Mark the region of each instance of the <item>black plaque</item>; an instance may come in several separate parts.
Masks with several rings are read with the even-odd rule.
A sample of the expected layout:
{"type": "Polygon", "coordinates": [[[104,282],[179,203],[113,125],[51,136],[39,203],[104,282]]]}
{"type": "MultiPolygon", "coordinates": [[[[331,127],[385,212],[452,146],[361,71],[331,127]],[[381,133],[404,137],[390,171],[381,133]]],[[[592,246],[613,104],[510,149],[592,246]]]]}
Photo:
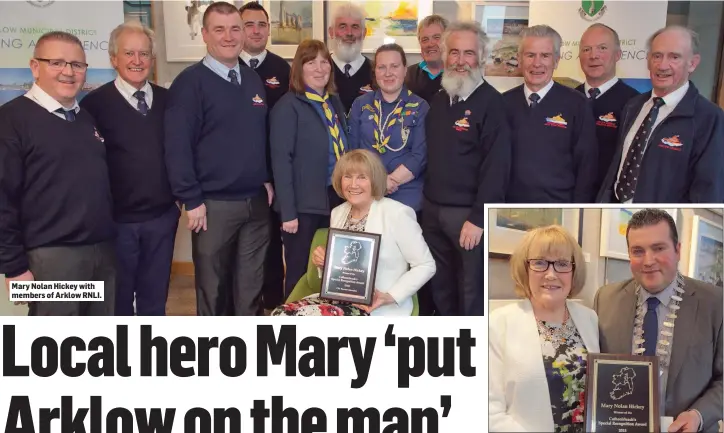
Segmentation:
{"type": "Polygon", "coordinates": [[[375,277],[378,259],[381,236],[378,234],[330,228],[329,232],[320,297],[322,298],[359,304],[368,306],[372,304],[374,291],[375,277]]]}
{"type": "Polygon", "coordinates": [[[602,354],[588,354],[586,397],[586,426],[585,431],[603,433],[647,433],[660,431],[659,402],[659,381],[658,358],[646,356],[602,354]]]}

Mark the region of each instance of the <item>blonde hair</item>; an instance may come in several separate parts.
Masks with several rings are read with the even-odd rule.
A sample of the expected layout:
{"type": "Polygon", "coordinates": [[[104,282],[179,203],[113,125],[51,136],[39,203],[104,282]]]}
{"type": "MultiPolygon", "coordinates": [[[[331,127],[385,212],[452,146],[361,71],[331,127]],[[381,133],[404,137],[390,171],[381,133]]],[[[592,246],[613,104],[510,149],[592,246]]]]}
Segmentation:
{"type": "Polygon", "coordinates": [[[569,298],[578,294],[584,288],[586,277],[586,267],[582,249],[574,238],[562,227],[558,225],[552,225],[533,229],[526,233],[522,241],[517,247],[511,257],[510,262],[511,275],[515,285],[515,292],[518,297],[525,298],[531,298],[531,290],[529,284],[529,270],[527,260],[548,255],[570,258],[574,265],[571,291],[568,296],[569,298]]]}
{"type": "Polygon", "coordinates": [[[341,182],[344,175],[352,173],[364,173],[369,176],[371,185],[371,193],[374,199],[379,200],[385,196],[387,185],[387,172],[379,156],[368,150],[362,149],[357,149],[344,154],[336,163],[332,176],[332,185],[336,193],[342,198],[344,198],[341,182]]]}

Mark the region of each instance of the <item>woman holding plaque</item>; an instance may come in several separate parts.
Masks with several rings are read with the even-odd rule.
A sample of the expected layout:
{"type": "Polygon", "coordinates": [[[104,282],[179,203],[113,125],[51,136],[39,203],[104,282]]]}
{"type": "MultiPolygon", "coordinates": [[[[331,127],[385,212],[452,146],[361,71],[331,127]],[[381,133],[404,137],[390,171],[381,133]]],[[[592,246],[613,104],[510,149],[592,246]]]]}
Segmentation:
{"type": "Polygon", "coordinates": [[[331,57],[323,42],[316,40],[305,40],[298,47],[290,71],[290,90],[277,103],[270,114],[270,138],[271,158],[276,194],[275,208],[280,214],[286,267],[285,298],[289,296],[294,287],[306,271],[313,236],[318,229],[329,227],[329,218],[331,210],[342,202],[332,187],[332,173],[337,160],[348,150],[345,111],[339,98],[335,93],[331,57]]]}
{"type": "MultiPolygon", "coordinates": [[[[409,316],[413,308],[412,296],[435,274],[435,262],[423,237],[413,209],[394,200],[385,197],[387,173],[379,157],[372,152],[365,150],[354,150],[341,157],[334,170],[333,185],[336,192],[347,201],[332,210],[330,227],[352,231],[381,234],[375,277],[375,286],[371,305],[367,306],[319,298],[318,294],[311,295],[301,300],[278,307],[271,315],[394,315],[409,316]]],[[[326,253],[325,248],[319,247],[313,252],[312,261],[319,269],[324,268],[326,253]]]]}
{"type": "Polygon", "coordinates": [[[388,173],[386,185],[387,196],[412,208],[419,213],[422,205],[423,174],[426,162],[425,118],[429,109],[427,102],[407,89],[404,85],[407,64],[405,52],[402,47],[396,44],[387,44],[379,47],[375,54],[374,71],[377,90],[358,97],[354,102],[350,111],[349,126],[349,141],[351,149],[367,149],[379,155],[388,173]]]}
{"type": "Polygon", "coordinates": [[[489,403],[490,430],[498,432],[583,432],[585,421],[583,410],[585,406],[586,360],[587,353],[599,352],[598,320],[594,311],[570,300],[584,287],[586,275],[585,263],[581,248],[572,236],[561,226],[549,226],[529,231],[510,259],[511,273],[517,295],[524,299],[491,312],[489,324],[489,360],[490,364],[489,403]]]}

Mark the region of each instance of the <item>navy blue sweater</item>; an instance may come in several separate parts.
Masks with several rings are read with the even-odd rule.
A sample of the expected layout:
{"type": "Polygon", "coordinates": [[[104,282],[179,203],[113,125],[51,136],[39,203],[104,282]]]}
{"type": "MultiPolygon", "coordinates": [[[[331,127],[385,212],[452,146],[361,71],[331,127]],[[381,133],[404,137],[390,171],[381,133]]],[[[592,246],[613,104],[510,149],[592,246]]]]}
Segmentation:
{"type": "Polygon", "coordinates": [[[598,146],[591,107],[581,93],[555,82],[550,90],[534,109],[528,106],[522,85],[508,91],[503,96],[513,136],[513,161],[508,201],[512,203],[592,203],[596,196],[598,146]]]}
{"type": "Polygon", "coordinates": [[[262,192],[264,182],[269,180],[266,158],[266,122],[267,108],[265,91],[261,79],[251,68],[240,67],[242,87],[238,87],[223,79],[202,63],[198,62],[184,70],[174,81],[169,91],[165,119],[165,158],[173,194],[190,210],[200,206],[205,199],[235,201],[252,197],[262,192]]]}

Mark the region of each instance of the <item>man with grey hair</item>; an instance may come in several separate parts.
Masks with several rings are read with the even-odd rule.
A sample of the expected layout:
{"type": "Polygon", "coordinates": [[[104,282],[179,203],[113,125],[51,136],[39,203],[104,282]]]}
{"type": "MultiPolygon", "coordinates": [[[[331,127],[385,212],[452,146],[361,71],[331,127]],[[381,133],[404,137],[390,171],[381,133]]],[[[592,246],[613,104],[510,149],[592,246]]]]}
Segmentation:
{"type": "Polygon", "coordinates": [[[363,41],[366,35],[366,17],[362,8],[352,3],[342,3],[334,9],[332,23],[328,29],[330,40],[330,48],[333,52],[332,57],[334,64],[334,82],[347,114],[355,99],[361,95],[373,91],[373,72],[370,60],[361,54],[363,41]]]}
{"type": "Polygon", "coordinates": [[[669,26],[654,33],[648,42],[649,52],[647,58],[653,90],[632,99],[624,108],[617,150],[598,198],[600,202],[641,203],[724,203],[724,170],[720,167],[724,156],[724,112],[700,94],[689,78],[700,63],[698,34],[685,27],[669,26]]]}
{"type": "Polygon", "coordinates": [[[581,68],[586,78],[584,83],[575,88],[587,97],[593,109],[599,151],[596,190],[598,190],[603,182],[616,150],[621,112],[626,103],[640,93],[616,77],[616,65],[622,56],[619,37],[615,30],[601,23],[593,23],[582,35],[579,46],[579,59],[581,68]]]}
{"type": "Polygon", "coordinates": [[[484,315],[483,247],[480,243],[484,225],[484,203],[503,203],[505,199],[510,163],[510,131],[505,119],[500,93],[484,80],[482,74],[485,58],[486,36],[477,22],[451,23],[443,37],[443,60],[445,67],[441,84],[443,89],[432,98],[425,126],[427,137],[427,169],[425,178],[422,222],[423,234],[436,262],[437,271],[430,284],[434,302],[439,315],[484,315]]]}
{"type": "Polygon", "coordinates": [[[591,106],[579,92],[554,82],[552,77],[560,59],[561,37],[554,29],[545,25],[536,25],[522,31],[519,49],[519,66],[525,83],[506,92],[503,96],[510,126],[513,131],[513,161],[509,194],[509,202],[518,203],[592,203],[597,191],[597,142],[591,106]]]}
{"type": "Polygon", "coordinates": [[[112,241],[115,235],[112,200],[106,161],[106,147],[88,112],[79,106],[76,99],[85,81],[88,66],[82,43],[76,36],[65,32],[54,31],[43,35],[38,39],[30,64],[34,84],[28,92],[0,107],[0,241],[0,274],[5,274],[8,286],[14,281],[99,281],[103,283],[103,301],[93,302],[70,301],[64,302],[33,300],[29,306],[29,315],[94,316],[113,316],[116,272],[115,254],[112,241]]]}
{"type": "Polygon", "coordinates": [[[167,90],[149,82],[155,56],[154,31],[137,21],[128,21],[114,29],[110,35],[109,46],[110,60],[118,75],[116,79],[91,92],[81,101],[81,105],[92,115],[105,141],[117,229],[116,249],[118,260],[118,282],[116,300],[116,315],[133,316],[135,311],[139,315],[165,315],[174,245],[181,209],[176,205],[168,179],[164,155],[164,115],[167,97],[167,90]]]}
{"type": "Polygon", "coordinates": [[[421,20],[418,26],[417,35],[421,50],[423,61],[408,67],[405,82],[409,90],[426,100],[429,104],[434,95],[441,89],[441,83],[443,66],[442,59],[442,36],[448,25],[448,21],[443,17],[439,15],[430,15],[421,20]]]}

